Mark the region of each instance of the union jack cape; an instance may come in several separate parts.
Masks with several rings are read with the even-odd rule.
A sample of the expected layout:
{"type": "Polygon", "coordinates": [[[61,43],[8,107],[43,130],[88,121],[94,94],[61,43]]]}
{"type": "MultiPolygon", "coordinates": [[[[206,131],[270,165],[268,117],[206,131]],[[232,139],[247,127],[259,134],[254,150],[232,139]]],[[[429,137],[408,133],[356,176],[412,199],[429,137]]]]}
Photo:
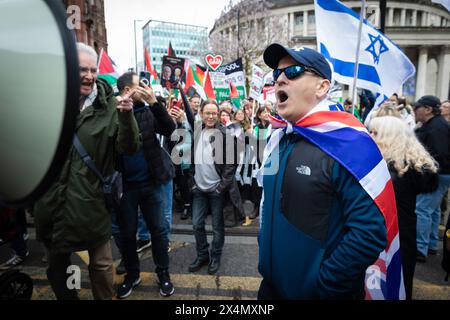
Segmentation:
{"type": "Polygon", "coordinates": [[[403,300],[405,297],[400,250],[399,232],[395,196],[393,186],[387,165],[378,148],[365,127],[351,114],[344,112],[340,112],[341,108],[329,101],[324,100],[301,119],[293,125],[281,118],[270,117],[273,128],[278,128],[272,134],[264,152],[264,158],[262,168],[258,173],[257,178],[261,186],[264,172],[264,166],[268,157],[276,147],[284,134],[294,131],[301,135],[337,161],[355,177],[363,188],[373,200],[383,214],[387,231],[387,246],[374,264],[366,270],[366,300],[403,300]]]}

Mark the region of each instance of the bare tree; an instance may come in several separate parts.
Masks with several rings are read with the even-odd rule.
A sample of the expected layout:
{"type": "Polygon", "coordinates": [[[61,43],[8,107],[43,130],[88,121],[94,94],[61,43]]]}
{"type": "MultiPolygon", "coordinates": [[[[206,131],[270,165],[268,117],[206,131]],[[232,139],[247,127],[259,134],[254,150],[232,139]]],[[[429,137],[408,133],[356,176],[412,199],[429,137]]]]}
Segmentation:
{"type": "Polygon", "coordinates": [[[243,0],[230,8],[220,16],[210,34],[210,46],[214,52],[220,53],[224,56],[224,60],[229,62],[239,57],[243,58],[244,71],[246,75],[246,86],[248,91],[249,85],[249,79],[251,76],[251,65],[255,64],[267,69],[262,60],[262,54],[265,48],[271,43],[276,42],[284,44],[288,43],[287,30],[288,27],[286,17],[274,16],[270,9],[273,5],[272,2],[265,0],[243,0]]]}

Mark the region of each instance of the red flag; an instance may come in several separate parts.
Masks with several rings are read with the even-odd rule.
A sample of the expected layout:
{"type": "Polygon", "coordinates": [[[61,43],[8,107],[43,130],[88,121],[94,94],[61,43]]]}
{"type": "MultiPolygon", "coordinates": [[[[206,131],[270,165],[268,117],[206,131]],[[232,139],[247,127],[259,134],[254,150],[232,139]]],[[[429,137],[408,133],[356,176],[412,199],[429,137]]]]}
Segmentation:
{"type": "Polygon", "coordinates": [[[146,71],[150,72],[150,73],[153,77],[154,80],[156,80],[158,79],[157,74],[153,68],[151,62],[150,56],[148,50],[148,48],[145,48],[144,57],[145,55],[145,67],[146,71]]]}
{"type": "Polygon", "coordinates": [[[205,92],[209,99],[216,99],[215,93],[212,85],[210,76],[209,71],[206,71],[205,78],[203,86],[205,92]]]}
{"type": "Polygon", "coordinates": [[[185,67],[186,77],[185,88],[185,92],[187,92],[189,88],[195,84],[194,79],[194,73],[190,64],[186,58],[185,67]]]}
{"type": "Polygon", "coordinates": [[[171,42],[169,42],[168,55],[168,56],[172,57],[176,57],[175,51],[173,49],[171,42]]]}

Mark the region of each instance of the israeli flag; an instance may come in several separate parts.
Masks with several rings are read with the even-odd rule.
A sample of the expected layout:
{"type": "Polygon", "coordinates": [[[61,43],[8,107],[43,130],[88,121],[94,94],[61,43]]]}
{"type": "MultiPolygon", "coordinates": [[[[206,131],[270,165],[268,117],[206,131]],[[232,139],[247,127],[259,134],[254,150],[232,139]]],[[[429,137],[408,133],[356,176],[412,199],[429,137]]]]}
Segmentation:
{"type": "MultiPolygon", "coordinates": [[[[415,67],[399,47],[365,20],[362,27],[358,74],[356,86],[379,94],[376,105],[399,90],[406,80],[415,74],[415,67]]],[[[338,0],[315,0],[315,11],[318,49],[331,64],[333,72],[333,79],[341,83],[352,86],[353,82],[360,16],[338,0]]]]}

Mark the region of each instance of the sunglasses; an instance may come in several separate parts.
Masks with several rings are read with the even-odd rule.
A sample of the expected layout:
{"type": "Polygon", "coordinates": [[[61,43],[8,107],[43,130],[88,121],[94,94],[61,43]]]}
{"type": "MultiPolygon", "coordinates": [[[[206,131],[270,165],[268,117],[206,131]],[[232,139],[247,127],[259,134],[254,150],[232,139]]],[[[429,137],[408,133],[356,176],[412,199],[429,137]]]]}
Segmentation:
{"type": "Polygon", "coordinates": [[[321,77],[323,77],[314,70],[303,66],[298,65],[294,65],[285,68],[279,69],[274,69],[273,72],[273,77],[274,81],[278,81],[277,80],[281,75],[284,71],[286,77],[290,80],[292,80],[301,76],[305,71],[311,72],[321,77]]]}

